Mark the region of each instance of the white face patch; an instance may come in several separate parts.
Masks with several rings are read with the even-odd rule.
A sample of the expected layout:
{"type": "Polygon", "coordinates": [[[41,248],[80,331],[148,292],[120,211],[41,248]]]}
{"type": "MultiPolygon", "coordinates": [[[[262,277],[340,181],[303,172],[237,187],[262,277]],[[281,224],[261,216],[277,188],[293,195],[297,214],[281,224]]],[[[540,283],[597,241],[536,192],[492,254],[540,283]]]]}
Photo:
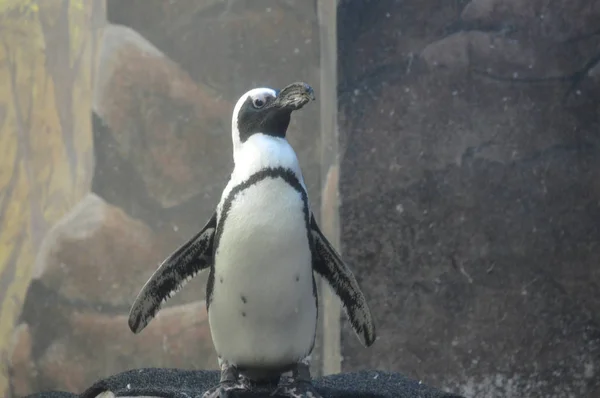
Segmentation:
{"type": "Polygon", "coordinates": [[[277,96],[273,94],[272,90],[268,89],[268,91],[260,91],[260,92],[249,95],[252,101],[252,105],[257,109],[260,109],[266,105],[268,101],[273,99],[277,96]]]}
{"type": "Polygon", "coordinates": [[[237,149],[241,144],[238,127],[238,118],[240,110],[249,97],[252,99],[253,106],[259,109],[264,106],[269,98],[274,98],[277,96],[277,92],[273,89],[269,88],[255,88],[242,95],[235,105],[232,117],[232,136],[234,155],[237,149]]]}

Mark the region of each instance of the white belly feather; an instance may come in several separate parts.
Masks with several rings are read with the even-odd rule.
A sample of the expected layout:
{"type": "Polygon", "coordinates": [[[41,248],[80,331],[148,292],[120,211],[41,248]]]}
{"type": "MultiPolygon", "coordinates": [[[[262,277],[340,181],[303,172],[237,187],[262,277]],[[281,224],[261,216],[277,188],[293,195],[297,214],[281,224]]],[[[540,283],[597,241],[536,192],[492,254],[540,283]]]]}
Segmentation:
{"type": "Polygon", "coordinates": [[[240,366],[258,366],[273,367],[293,364],[307,355],[312,348],[317,318],[316,306],[313,290],[311,256],[305,223],[304,206],[300,193],[279,178],[267,178],[237,194],[227,215],[215,258],[214,288],[209,311],[209,320],[214,345],[218,354],[230,363],[240,366]]]}

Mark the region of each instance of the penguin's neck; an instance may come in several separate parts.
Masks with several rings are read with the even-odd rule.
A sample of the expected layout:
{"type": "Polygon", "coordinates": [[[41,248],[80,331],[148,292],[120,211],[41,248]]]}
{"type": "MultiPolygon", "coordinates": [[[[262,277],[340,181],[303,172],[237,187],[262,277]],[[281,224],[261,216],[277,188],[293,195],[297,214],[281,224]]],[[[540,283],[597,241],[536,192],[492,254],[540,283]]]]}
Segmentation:
{"type": "Polygon", "coordinates": [[[236,147],[234,153],[234,161],[235,165],[232,177],[238,181],[244,181],[252,175],[266,168],[276,168],[281,167],[292,170],[303,184],[303,180],[297,157],[292,147],[285,138],[277,137],[260,133],[257,133],[248,138],[245,142],[236,147]]]}

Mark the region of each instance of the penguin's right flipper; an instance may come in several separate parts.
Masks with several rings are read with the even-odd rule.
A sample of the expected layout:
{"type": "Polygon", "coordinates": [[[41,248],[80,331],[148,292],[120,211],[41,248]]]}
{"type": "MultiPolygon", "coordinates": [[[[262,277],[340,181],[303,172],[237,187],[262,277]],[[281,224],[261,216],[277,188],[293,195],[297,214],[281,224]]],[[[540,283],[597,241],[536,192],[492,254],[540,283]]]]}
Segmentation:
{"type": "Polygon", "coordinates": [[[213,261],[213,242],[216,226],[217,216],[215,212],[203,229],[166,258],[142,288],[131,308],[128,323],[132,332],[137,333],[143,330],[160,309],[162,304],[170,298],[183,287],[183,285],[201,271],[209,267],[213,261]]]}
{"type": "Polygon", "coordinates": [[[367,304],[366,299],[359,286],[352,272],[326,238],[320,230],[313,214],[311,217],[311,230],[313,241],[313,270],[323,277],[331,287],[335,293],[340,299],[353,329],[363,344],[368,347],[374,343],[376,336],[375,327],[370,310],[367,304]]]}

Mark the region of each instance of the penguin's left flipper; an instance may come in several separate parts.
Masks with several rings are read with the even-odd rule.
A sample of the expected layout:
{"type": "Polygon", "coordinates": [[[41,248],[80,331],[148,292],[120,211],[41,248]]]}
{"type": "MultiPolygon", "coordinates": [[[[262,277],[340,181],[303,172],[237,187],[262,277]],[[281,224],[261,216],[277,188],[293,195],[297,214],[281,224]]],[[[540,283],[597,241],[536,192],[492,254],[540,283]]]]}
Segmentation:
{"type": "Polygon", "coordinates": [[[352,272],[340,257],[340,256],[321,232],[313,215],[311,215],[311,231],[313,243],[312,258],[313,270],[326,280],[338,297],[339,297],[349,319],[351,326],[363,344],[368,347],[374,343],[376,336],[375,328],[371,314],[365,298],[352,272]]]}
{"type": "Polygon", "coordinates": [[[209,267],[213,261],[213,243],[218,216],[214,213],[202,230],[181,246],[164,260],[143,287],[134,302],[130,311],[128,323],[132,332],[138,333],[146,327],[160,309],[162,304],[170,298],[183,287],[183,285],[201,271],[209,267]]]}

